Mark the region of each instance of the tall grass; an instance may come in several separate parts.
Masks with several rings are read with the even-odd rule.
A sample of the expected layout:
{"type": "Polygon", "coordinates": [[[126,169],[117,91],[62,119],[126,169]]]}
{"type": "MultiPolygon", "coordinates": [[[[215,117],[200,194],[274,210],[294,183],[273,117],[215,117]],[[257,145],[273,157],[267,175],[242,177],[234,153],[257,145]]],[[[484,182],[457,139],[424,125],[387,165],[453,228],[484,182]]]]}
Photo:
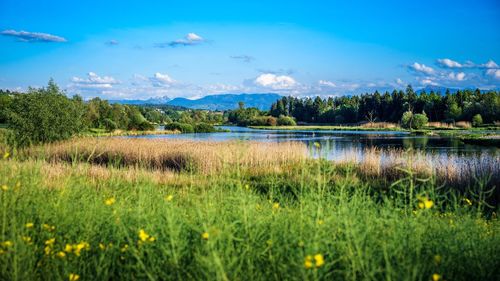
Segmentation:
{"type": "Polygon", "coordinates": [[[414,174],[413,169],[402,167],[397,179],[381,186],[377,177],[368,178],[358,164],[350,163],[338,164],[322,160],[306,160],[301,153],[287,154],[294,144],[185,143],[156,142],[154,148],[145,142],[111,142],[101,139],[98,144],[84,140],[52,145],[39,150],[25,151],[21,159],[8,159],[0,162],[0,280],[67,280],[78,275],[80,280],[431,280],[438,277],[443,280],[494,280],[500,278],[500,225],[495,213],[485,216],[483,198],[467,197],[452,191],[441,193],[434,177],[424,180],[414,174]],[[216,165],[216,169],[183,170],[159,169],[141,163],[153,163],[158,155],[167,155],[173,149],[180,151],[196,151],[190,157],[216,165]],[[109,151],[127,158],[126,165],[94,165],[94,161],[67,161],[62,155],[83,152],[88,144],[88,156],[109,151]],[[223,154],[211,154],[214,149],[223,154]],[[132,144],[143,146],[133,149],[132,144]]]}

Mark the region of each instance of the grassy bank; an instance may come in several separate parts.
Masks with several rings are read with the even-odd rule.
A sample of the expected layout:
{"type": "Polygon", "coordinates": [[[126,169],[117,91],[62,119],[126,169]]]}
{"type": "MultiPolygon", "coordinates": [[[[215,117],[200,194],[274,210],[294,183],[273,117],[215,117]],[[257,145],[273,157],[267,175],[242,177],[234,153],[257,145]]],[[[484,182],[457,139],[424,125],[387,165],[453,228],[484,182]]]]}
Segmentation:
{"type": "Polygon", "coordinates": [[[254,129],[277,130],[328,130],[351,131],[406,131],[403,129],[398,127],[376,128],[372,127],[354,126],[340,126],[318,125],[299,125],[295,126],[248,126],[254,129]]]}
{"type": "MultiPolygon", "coordinates": [[[[94,144],[88,138],[26,150],[0,161],[0,185],[0,280],[71,280],[78,276],[80,280],[382,280],[492,280],[500,278],[500,224],[494,212],[497,207],[488,207],[480,187],[469,193],[455,191],[437,183],[434,175],[414,172],[421,165],[407,166],[400,162],[398,168],[376,170],[376,154],[361,164],[351,159],[337,163],[304,158],[301,144],[216,143],[166,142],[148,144],[146,140],[118,140],[102,139],[94,144]],[[197,169],[176,169],[169,166],[154,166],[161,159],[175,159],[171,151],[190,156],[197,169]]],[[[412,155],[401,153],[396,156],[408,160],[412,155]]],[[[470,188],[480,186],[481,182],[472,182],[470,188]]],[[[410,163],[419,163],[415,157],[410,163]]]]}

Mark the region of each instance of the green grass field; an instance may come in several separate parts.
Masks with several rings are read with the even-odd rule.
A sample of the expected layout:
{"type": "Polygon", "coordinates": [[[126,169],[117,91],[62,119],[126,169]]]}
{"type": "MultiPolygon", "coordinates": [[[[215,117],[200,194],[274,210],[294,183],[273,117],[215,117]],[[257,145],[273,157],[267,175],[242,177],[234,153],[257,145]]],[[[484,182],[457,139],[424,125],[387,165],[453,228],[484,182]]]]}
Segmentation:
{"type": "Polygon", "coordinates": [[[10,156],[0,164],[0,280],[7,280],[498,280],[500,276],[500,225],[495,213],[478,198],[440,191],[432,179],[420,180],[409,175],[394,183],[360,177],[353,165],[338,166],[324,161],[310,160],[286,163],[269,169],[254,169],[250,166],[232,165],[216,173],[153,171],[136,166],[119,168],[95,166],[84,163],[48,163],[42,160],[16,160],[10,156]]]}

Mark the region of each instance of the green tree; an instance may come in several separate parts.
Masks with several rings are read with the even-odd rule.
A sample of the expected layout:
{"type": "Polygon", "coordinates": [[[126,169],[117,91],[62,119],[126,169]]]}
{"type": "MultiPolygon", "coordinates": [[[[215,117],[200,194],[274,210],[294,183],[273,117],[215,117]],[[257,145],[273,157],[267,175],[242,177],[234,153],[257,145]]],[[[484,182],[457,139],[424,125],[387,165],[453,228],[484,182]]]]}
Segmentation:
{"type": "Polygon", "coordinates": [[[44,143],[67,139],[79,132],[83,129],[82,122],[83,108],[77,99],[69,99],[58,87],[51,79],[46,88],[34,89],[30,88],[28,93],[15,95],[8,110],[8,125],[14,132],[17,145],[24,146],[34,144],[44,143]]]}
{"type": "Polygon", "coordinates": [[[477,127],[483,124],[483,120],[481,115],[479,114],[477,114],[473,116],[472,121],[472,125],[475,127],[477,127]]]}

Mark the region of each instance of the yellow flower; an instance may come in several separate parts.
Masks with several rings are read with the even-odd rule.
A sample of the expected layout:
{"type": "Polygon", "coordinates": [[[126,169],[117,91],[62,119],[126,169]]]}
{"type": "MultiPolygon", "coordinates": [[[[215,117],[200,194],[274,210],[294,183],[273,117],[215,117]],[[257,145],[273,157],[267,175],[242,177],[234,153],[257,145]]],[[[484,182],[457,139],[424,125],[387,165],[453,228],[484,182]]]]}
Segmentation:
{"type": "Polygon", "coordinates": [[[435,272],[432,276],[432,280],[434,281],[438,281],[441,280],[441,275],[436,273],[435,272]]]}
{"type": "Polygon", "coordinates": [[[34,223],[30,222],[29,222],[25,224],[25,227],[28,228],[33,228],[34,227],[34,223]]]}
{"type": "Polygon", "coordinates": [[[1,188],[3,191],[7,191],[8,190],[8,186],[4,184],[4,185],[1,186],[1,188]]]}
{"type": "Polygon", "coordinates": [[[72,246],[74,253],[76,256],[80,256],[81,250],[87,250],[87,252],[90,248],[90,247],[89,243],[83,241],[77,244],[72,246]]]}
{"type": "Polygon", "coordinates": [[[3,156],[3,159],[7,159],[10,155],[10,153],[6,151],[3,156]]]}
{"type": "Polygon", "coordinates": [[[317,148],[320,148],[321,146],[322,145],[318,142],[314,142],[314,146],[317,148]]]}
{"type": "Polygon", "coordinates": [[[423,198],[419,200],[418,207],[421,209],[429,209],[433,207],[434,203],[433,201],[427,198],[423,198]]]}
{"type": "Polygon", "coordinates": [[[0,255],[5,253],[6,252],[2,249],[0,249],[0,255]]]}
{"type": "Polygon", "coordinates": [[[66,244],[64,250],[64,251],[68,253],[72,252],[73,248],[74,247],[70,244],[66,244]]]}
{"type": "Polygon", "coordinates": [[[251,189],[250,188],[249,184],[245,184],[244,188],[247,190],[251,189]]]}
{"type": "Polygon", "coordinates": [[[32,238],[28,236],[22,236],[22,240],[27,243],[30,244],[31,244],[32,240],[32,238]]]}
{"type": "Polygon", "coordinates": [[[79,275],[74,273],[70,273],[69,276],[69,281],[76,281],[80,279],[80,276],[79,275]]]}
{"type": "Polygon", "coordinates": [[[50,255],[51,251],[52,253],[52,248],[50,246],[46,246],[44,249],[45,255],[50,255]]]}
{"type": "Polygon", "coordinates": [[[113,205],[116,201],[114,197],[112,197],[105,200],[105,205],[109,206],[113,205]]]}
{"type": "Polygon", "coordinates": [[[273,202],[272,209],[274,210],[278,210],[280,208],[280,204],[276,202],[274,204],[273,202]]]}
{"type": "Polygon", "coordinates": [[[50,246],[52,246],[55,242],[55,238],[50,238],[52,239],[49,239],[45,241],[45,245],[50,246]]]}
{"type": "Polygon", "coordinates": [[[319,225],[323,225],[324,223],[324,221],[320,219],[320,220],[317,221],[318,226],[319,225]]]}
{"type": "Polygon", "coordinates": [[[312,256],[311,255],[307,255],[304,262],[304,267],[307,269],[309,269],[313,267],[312,258],[312,256]]]}
{"type": "Polygon", "coordinates": [[[47,224],[43,224],[42,227],[46,230],[50,232],[55,230],[55,226],[52,226],[47,224]]]}
{"type": "Polygon", "coordinates": [[[58,257],[61,258],[65,258],[66,257],[66,253],[63,251],[59,251],[57,254],[58,257]]]}
{"type": "Polygon", "coordinates": [[[165,195],[165,199],[167,202],[171,202],[173,199],[173,195],[167,195],[166,197],[165,195]]]}
{"type": "Polygon", "coordinates": [[[100,243],[99,242],[99,247],[101,250],[105,250],[106,248],[106,246],[104,244],[100,243]]]}
{"type": "Polygon", "coordinates": [[[1,245],[6,248],[9,247],[13,246],[13,242],[9,240],[2,242],[1,245]]]}
{"type": "Polygon", "coordinates": [[[472,205],[472,201],[470,199],[466,198],[464,198],[464,200],[470,207],[472,205]]]}
{"type": "Polygon", "coordinates": [[[121,249],[121,252],[123,252],[127,251],[129,246],[127,245],[129,244],[125,244],[121,249]]]}
{"type": "Polygon", "coordinates": [[[146,233],[142,228],[139,232],[138,236],[139,236],[140,241],[145,242],[150,238],[150,235],[146,233]]]}
{"type": "Polygon", "coordinates": [[[324,266],[324,258],[322,254],[316,254],[314,257],[316,267],[318,268],[322,266],[323,264],[324,266]]]}
{"type": "Polygon", "coordinates": [[[208,240],[209,238],[209,233],[208,232],[204,232],[205,233],[202,233],[201,237],[203,238],[201,239],[208,240]]]}

